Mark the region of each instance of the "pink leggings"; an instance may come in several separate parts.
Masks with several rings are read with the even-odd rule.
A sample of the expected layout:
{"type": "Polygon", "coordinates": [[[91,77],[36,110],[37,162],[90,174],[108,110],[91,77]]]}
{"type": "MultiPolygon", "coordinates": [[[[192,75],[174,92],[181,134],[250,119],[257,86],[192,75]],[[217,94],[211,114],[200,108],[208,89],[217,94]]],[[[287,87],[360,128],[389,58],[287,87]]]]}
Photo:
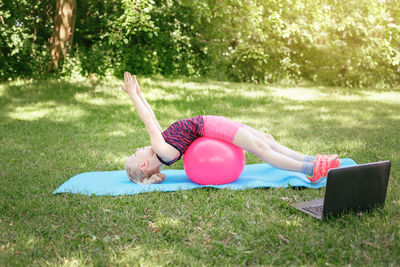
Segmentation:
{"type": "Polygon", "coordinates": [[[239,128],[245,126],[238,122],[232,121],[224,117],[218,116],[211,116],[207,115],[202,117],[204,121],[203,136],[205,137],[209,137],[225,141],[229,143],[233,143],[234,138],[239,128]]]}

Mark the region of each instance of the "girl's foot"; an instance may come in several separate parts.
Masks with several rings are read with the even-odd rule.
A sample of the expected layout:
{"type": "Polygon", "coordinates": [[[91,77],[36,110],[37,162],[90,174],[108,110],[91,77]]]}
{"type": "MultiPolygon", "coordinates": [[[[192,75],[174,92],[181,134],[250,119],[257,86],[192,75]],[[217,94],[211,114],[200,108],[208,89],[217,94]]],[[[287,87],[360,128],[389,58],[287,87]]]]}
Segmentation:
{"type": "Polygon", "coordinates": [[[310,181],[312,183],[318,183],[322,178],[326,177],[327,173],[329,169],[338,168],[340,165],[340,159],[336,156],[338,155],[317,155],[317,158],[315,162],[311,162],[315,164],[313,175],[311,176],[306,175],[306,176],[310,181]]]}

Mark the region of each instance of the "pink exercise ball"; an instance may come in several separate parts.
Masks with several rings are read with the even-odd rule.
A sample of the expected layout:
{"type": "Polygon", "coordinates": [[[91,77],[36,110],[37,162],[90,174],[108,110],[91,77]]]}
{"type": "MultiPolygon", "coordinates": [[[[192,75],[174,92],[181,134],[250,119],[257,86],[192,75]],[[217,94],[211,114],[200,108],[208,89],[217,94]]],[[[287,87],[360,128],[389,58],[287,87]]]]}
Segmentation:
{"type": "Polygon", "coordinates": [[[194,182],[203,185],[217,185],[231,183],[238,179],[244,168],[245,164],[245,156],[242,149],[230,143],[212,138],[204,137],[200,137],[193,142],[186,151],[183,158],[184,169],[188,177],[194,182]]]}

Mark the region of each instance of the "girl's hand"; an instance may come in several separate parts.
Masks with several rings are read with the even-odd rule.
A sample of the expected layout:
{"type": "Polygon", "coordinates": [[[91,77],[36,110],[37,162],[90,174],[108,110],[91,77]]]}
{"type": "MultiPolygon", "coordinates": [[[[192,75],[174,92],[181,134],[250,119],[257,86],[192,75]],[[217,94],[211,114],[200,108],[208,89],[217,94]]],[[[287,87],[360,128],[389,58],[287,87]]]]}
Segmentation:
{"type": "Polygon", "coordinates": [[[135,83],[135,87],[136,91],[137,94],[141,94],[141,89],[139,85],[135,75],[132,75],[132,77],[135,83]]]}
{"type": "Polygon", "coordinates": [[[134,91],[138,94],[141,94],[141,90],[135,75],[131,75],[130,73],[126,72],[125,74],[124,72],[125,86],[121,84],[121,89],[127,93],[129,94],[134,91]],[[131,84],[133,81],[133,89],[131,85],[131,84]],[[128,88],[128,83],[130,84],[128,88]],[[130,75],[130,79],[129,77],[130,75]]]}
{"type": "Polygon", "coordinates": [[[137,91],[136,88],[136,83],[132,76],[129,72],[125,72],[124,74],[125,86],[121,85],[121,89],[126,92],[126,93],[130,95],[131,94],[137,91]]]}

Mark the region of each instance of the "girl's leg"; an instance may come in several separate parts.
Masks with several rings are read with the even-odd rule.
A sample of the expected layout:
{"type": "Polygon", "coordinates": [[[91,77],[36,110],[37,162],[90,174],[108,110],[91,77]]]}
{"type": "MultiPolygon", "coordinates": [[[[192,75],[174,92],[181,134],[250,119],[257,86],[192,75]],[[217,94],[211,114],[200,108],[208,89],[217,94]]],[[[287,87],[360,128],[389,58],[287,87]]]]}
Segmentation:
{"type": "Polygon", "coordinates": [[[293,159],[303,162],[305,160],[306,156],[298,152],[292,150],[280,144],[269,134],[264,133],[248,126],[244,126],[246,129],[259,138],[268,144],[273,150],[293,159]]]}
{"type": "MultiPolygon", "coordinates": [[[[233,143],[237,146],[258,156],[264,161],[277,168],[293,171],[302,172],[303,162],[299,156],[299,160],[294,159],[273,149],[271,145],[267,142],[261,136],[257,136],[252,130],[249,130],[250,127],[246,126],[239,128],[234,138],[233,143]]],[[[280,147],[275,144],[274,145],[280,149],[280,147]]]]}

